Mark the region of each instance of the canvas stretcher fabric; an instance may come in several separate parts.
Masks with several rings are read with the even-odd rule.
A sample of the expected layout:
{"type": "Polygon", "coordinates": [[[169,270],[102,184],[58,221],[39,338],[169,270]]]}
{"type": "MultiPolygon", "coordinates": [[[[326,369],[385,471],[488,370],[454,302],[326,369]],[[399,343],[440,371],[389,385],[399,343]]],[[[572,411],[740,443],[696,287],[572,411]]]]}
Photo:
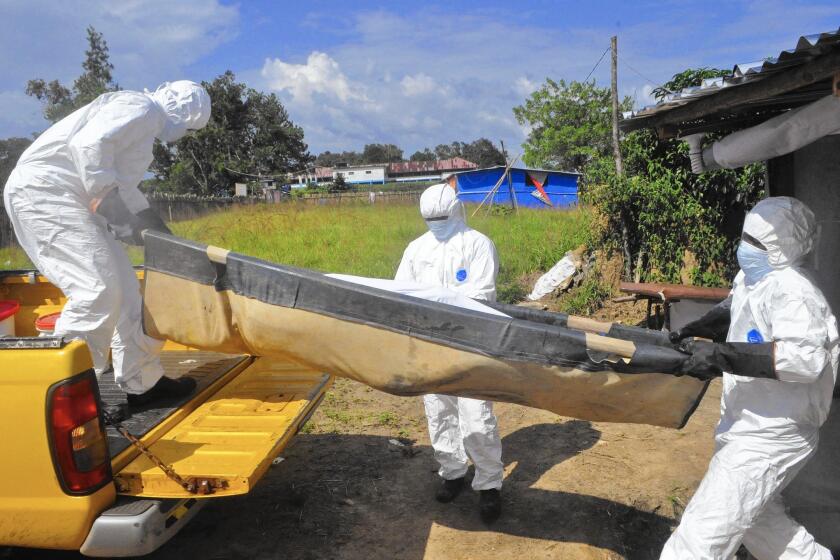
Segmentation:
{"type": "Polygon", "coordinates": [[[407,396],[436,393],[516,403],[590,421],[640,423],[676,428],[683,427],[702,397],[708,382],[670,375],[686,357],[672,348],[663,333],[510,306],[497,306],[484,312],[480,303],[462,307],[383,289],[387,281],[332,277],[313,271],[276,264],[163,234],[148,231],[145,236],[144,330],[150,335],[206,350],[288,358],[336,376],[349,378],[394,395],[407,396]]]}

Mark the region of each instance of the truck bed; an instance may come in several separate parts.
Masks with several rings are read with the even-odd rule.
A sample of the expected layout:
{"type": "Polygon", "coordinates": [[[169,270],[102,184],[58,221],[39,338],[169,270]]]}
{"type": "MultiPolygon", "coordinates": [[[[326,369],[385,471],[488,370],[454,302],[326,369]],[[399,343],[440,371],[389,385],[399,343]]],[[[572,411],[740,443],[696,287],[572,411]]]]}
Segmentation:
{"type": "MultiPolygon", "coordinates": [[[[244,360],[249,359],[245,356],[235,356],[212,352],[172,350],[161,353],[161,360],[167,376],[176,377],[187,375],[195,379],[197,383],[196,391],[191,395],[176,399],[172,399],[152,404],[147,407],[131,409],[131,416],[121,424],[137,437],[142,437],[211,384],[244,360]]],[[[107,405],[126,403],[126,395],[115,383],[112,371],[108,371],[99,379],[99,387],[102,400],[107,405]]],[[[111,426],[107,426],[107,432],[110,454],[112,459],[131,444],[111,426]]]]}

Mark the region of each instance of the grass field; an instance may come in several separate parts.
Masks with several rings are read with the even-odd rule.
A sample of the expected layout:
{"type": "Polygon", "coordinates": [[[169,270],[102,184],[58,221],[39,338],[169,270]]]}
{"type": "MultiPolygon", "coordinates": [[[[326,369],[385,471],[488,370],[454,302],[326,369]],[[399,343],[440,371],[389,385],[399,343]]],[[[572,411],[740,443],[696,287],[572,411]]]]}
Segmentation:
{"type": "MultiPolygon", "coordinates": [[[[428,181],[410,181],[381,183],[348,185],[348,191],[342,191],[346,193],[361,192],[385,192],[396,191],[417,190],[421,191],[431,185],[440,182],[439,180],[430,180],[428,181]]],[[[320,187],[316,186],[307,188],[292,190],[293,195],[298,194],[309,194],[321,192],[330,192],[326,184],[322,184],[320,187]]]]}
{"type": "MultiPolygon", "coordinates": [[[[193,220],[171,224],[174,233],[185,238],[216,245],[270,261],[324,271],[385,278],[393,277],[403,251],[409,242],[427,230],[415,205],[382,205],[306,206],[289,204],[258,206],[217,213],[193,220]]],[[[522,294],[521,278],[536,271],[548,270],[567,251],[587,241],[589,233],[589,213],[583,210],[547,211],[521,209],[517,215],[483,215],[469,220],[472,227],[488,235],[496,244],[501,262],[499,285],[500,299],[510,300],[522,294]]],[[[31,266],[20,250],[2,249],[0,253],[0,268],[26,268],[31,266]]],[[[130,247],[130,254],[136,263],[142,262],[142,250],[130,247]]]]}

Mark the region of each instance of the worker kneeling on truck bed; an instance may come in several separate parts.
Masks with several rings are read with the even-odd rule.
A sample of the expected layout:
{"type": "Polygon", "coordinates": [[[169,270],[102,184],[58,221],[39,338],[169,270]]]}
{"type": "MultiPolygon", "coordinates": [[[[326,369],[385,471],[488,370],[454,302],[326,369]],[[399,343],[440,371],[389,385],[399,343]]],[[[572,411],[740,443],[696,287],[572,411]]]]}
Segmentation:
{"type": "Polygon", "coordinates": [[[211,112],[210,99],[204,88],[188,80],[162,84],[154,93],[123,91],[105,93],[49,128],[24,152],[6,183],[4,197],[6,208],[21,246],[38,269],[67,296],[67,301],[55,326],[55,336],[83,339],[89,347],[97,375],[107,368],[110,349],[116,382],[128,395],[129,405],[143,405],[162,397],[183,396],[195,390],[195,381],[189,378],[175,379],[164,377],[159,355],[163,344],[145,335],[141,323],[141,299],[138,281],[130,261],[118,240],[141,245],[141,231],[147,229],[170,232],[137,187],[152,161],[154,140],[171,142],[207,125],[211,112]]]}

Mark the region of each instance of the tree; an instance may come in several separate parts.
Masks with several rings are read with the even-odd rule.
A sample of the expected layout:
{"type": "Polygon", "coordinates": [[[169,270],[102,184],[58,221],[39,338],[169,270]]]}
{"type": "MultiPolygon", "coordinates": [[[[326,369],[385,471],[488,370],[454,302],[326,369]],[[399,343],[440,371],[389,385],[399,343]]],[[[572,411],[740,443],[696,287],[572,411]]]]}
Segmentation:
{"type": "Polygon", "coordinates": [[[504,165],[507,163],[503,154],[491,141],[486,138],[480,138],[469,144],[461,144],[461,157],[476,164],[481,168],[490,167],[498,165],[504,165]]]}
{"type": "MultiPolygon", "coordinates": [[[[584,198],[595,206],[601,216],[596,234],[602,242],[625,246],[638,279],[650,281],[688,282],[701,285],[727,285],[737,269],[734,253],[745,213],[761,196],[764,189],[763,164],[753,164],[737,170],[723,170],[696,175],[691,172],[687,144],[675,139],[661,141],[652,130],[631,132],[622,141],[626,177],[616,177],[611,157],[605,156],[593,161],[586,167],[584,198]]],[[[725,70],[703,68],[687,70],[674,76],[656,95],[661,95],[699,84],[702,79],[728,74],[725,70]]]]}
{"type": "Polygon", "coordinates": [[[313,160],[304,141],[304,131],[291,121],[287,112],[276,95],[262,93],[237,82],[233,72],[228,71],[211,82],[202,82],[212,101],[211,119],[206,127],[171,144],[157,143],[154,150],[156,156],[151,169],[172,191],[202,195],[231,195],[236,182],[301,170],[309,166],[313,160]]]}
{"type": "MultiPolygon", "coordinates": [[[[530,132],[524,146],[525,151],[524,158],[525,163],[532,166],[583,172],[589,164],[612,153],[610,89],[597,87],[594,82],[569,82],[547,79],[545,83],[527,99],[524,104],[513,109],[515,117],[520,124],[529,128],[530,132]]],[[[629,110],[632,106],[631,98],[625,98],[620,104],[620,110],[629,110]]]]}
{"type": "Polygon", "coordinates": [[[361,156],[361,163],[365,164],[386,163],[399,162],[403,161],[403,150],[394,144],[366,144],[361,156]]]}
{"type": "Polygon", "coordinates": [[[87,29],[88,48],[85,52],[85,59],[82,65],[84,72],[74,82],[72,90],[64,86],[57,80],[46,82],[42,79],[33,79],[28,81],[25,91],[27,95],[35,97],[44,104],[44,117],[51,122],[57,122],[75,110],[89,103],[104,92],[119,90],[119,86],[113,81],[112,72],[114,68],[109,59],[109,49],[103,35],[90,25],[87,29]]]}
{"type": "Polygon", "coordinates": [[[329,192],[342,192],[350,189],[350,187],[347,183],[342,173],[337,173],[329,188],[329,192]]]}
{"type": "MultiPolygon", "coordinates": [[[[488,138],[480,138],[470,143],[458,141],[454,141],[450,144],[440,144],[435,147],[434,151],[434,155],[437,160],[449,159],[459,157],[475,163],[480,167],[490,167],[496,165],[504,165],[506,162],[503,154],[488,138]]],[[[427,148],[424,153],[432,156],[432,152],[427,148]]]]}
{"type": "Polygon", "coordinates": [[[652,92],[654,96],[657,100],[661,100],[670,93],[679,91],[685,88],[699,86],[703,79],[716,78],[730,75],[730,71],[716,68],[702,67],[703,68],[688,69],[673,76],[671,80],[662,86],[655,88],[652,92]]]}
{"type": "Polygon", "coordinates": [[[461,154],[461,143],[456,141],[451,144],[440,144],[435,147],[434,151],[435,155],[438,160],[449,159],[455,157],[459,157],[461,154]]]}
{"type": "Polygon", "coordinates": [[[0,140],[0,191],[1,193],[9,176],[21,155],[33,141],[25,138],[17,138],[13,137],[4,140],[0,140]]]}
{"type": "Polygon", "coordinates": [[[315,160],[315,165],[322,167],[335,167],[337,164],[342,163],[349,165],[356,165],[361,163],[362,159],[362,155],[354,151],[345,151],[338,153],[334,153],[329,151],[325,151],[317,156],[315,160]]]}
{"type": "Polygon", "coordinates": [[[410,161],[423,162],[431,162],[436,160],[435,154],[428,148],[424,148],[424,150],[420,151],[419,150],[410,156],[410,161]]]}

